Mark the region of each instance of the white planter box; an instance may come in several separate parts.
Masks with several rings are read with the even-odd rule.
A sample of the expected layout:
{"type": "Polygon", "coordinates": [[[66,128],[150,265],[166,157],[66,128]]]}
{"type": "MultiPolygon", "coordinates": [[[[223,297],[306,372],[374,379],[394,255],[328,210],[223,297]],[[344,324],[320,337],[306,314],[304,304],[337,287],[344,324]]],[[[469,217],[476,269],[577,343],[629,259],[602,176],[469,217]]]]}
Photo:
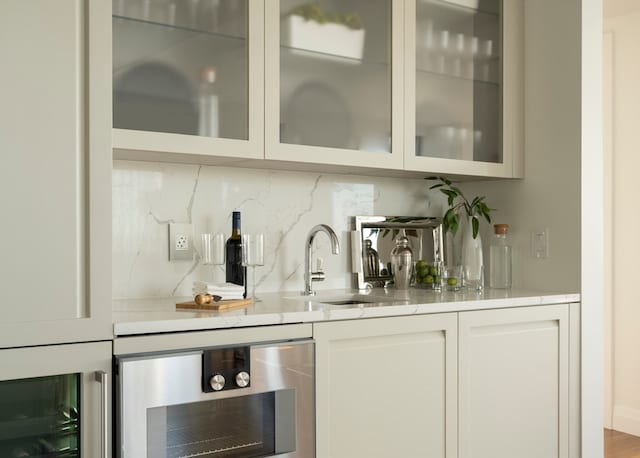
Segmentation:
{"type": "Polygon", "coordinates": [[[365,33],[364,29],[354,30],[342,24],[328,23],[321,24],[312,20],[307,21],[299,15],[290,15],[281,23],[281,43],[289,47],[357,59],[362,59],[365,33]]]}

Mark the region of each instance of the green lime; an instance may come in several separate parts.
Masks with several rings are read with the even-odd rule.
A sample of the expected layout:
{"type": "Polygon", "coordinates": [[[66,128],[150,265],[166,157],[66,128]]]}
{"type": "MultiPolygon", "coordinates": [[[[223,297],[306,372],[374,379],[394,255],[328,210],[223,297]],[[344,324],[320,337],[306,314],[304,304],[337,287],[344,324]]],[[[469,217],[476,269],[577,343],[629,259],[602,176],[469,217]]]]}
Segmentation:
{"type": "Polygon", "coordinates": [[[438,272],[436,267],[434,266],[430,266],[429,269],[429,274],[433,276],[437,275],[438,272]]]}
{"type": "Polygon", "coordinates": [[[451,277],[447,279],[447,284],[450,286],[456,286],[458,281],[456,277],[451,277]]]}
{"type": "Polygon", "coordinates": [[[426,262],[423,260],[418,260],[416,264],[416,268],[418,268],[418,269],[426,267],[426,262]]]}
{"type": "Polygon", "coordinates": [[[435,283],[441,283],[442,280],[440,275],[437,275],[434,277],[435,283]]]}
{"type": "Polygon", "coordinates": [[[430,275],[427,275],[425,278],[425,279],[424,283],[429,284],[433,284],[434,282],[434,277],[430,275]]]}

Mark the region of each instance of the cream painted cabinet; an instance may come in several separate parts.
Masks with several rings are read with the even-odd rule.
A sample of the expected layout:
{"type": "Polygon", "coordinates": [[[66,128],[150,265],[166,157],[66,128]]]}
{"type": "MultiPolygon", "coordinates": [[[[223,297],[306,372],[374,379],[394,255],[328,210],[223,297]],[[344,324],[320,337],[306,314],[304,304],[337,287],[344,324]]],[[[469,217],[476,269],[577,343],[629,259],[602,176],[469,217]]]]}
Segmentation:
{"type": "Polygon", "coordinates": [[[0,172],[0,211],[2,215],[0,238],[5,241],[0,264],[0,348],[55,343],[111,339],[111,213],[110,44],[108,40],[110,25],[109,3],[101,0],[5,0],[0,17],[0,54],[2,58],[2,72],[0,76],[0,149],[2,153],[0,172]]]}
{"type": "Polygon", "coordinates": [[[0,350],[0,447],[0,457],[56,457],[111,458],[111,385],[112,345],[110,341],[89,343],[0,350]]]}
{"type": "Polygon", "coordinates": [[[523,175],[524,91],[524,2],[520,0],[489,0],[478,2],[455,0],[407,0],[405,4],[405,132],[404,149],[405,169],[434,173],[513,178],[523,175]]]}
{"type": "Polygon", "coordinates": [[[404,457],[419,458],[455,457],[457,442],[457,339],[456,334],[457,314],[444,314],[359,320],[313,324],[316,344],[316,364],[317,458],[375,458],[404,457]]]}
{"type": "Polygon", "coordinates": [[[168,2],[164,0],[113,0],[112,32],[113,36],[113,135],[114,157],[127,159],[209,163],[226,163],[249,158],[263,159],[264,101],[264,47],[264,2],[260,0],[212,0],[168,2]]]}
{"type": "Polygon", "coordinates": [[[577,351],[579,344],[578,304],[467,312],[459,313],[459,458],[562,458],[579,456],[578,412],[577,351]]]}
{"type": "Polygon", "coordinates": [[[312,3],[305,0],[265,0],[265,108],[265,159],[298,163],[390,169],[403,169],[402,109],[403,2],[392,0],[356,0],[347,2],[335,0],[312,3]]]}

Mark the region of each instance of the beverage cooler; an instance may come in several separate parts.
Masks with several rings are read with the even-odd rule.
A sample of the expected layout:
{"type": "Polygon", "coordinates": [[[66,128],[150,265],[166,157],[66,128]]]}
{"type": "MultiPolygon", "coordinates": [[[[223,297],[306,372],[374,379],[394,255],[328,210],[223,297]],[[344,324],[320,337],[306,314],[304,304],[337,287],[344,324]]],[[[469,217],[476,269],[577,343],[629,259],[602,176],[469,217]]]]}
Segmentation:
{"type": "Polygon", "coordinates": [[[0,457],[7,458],[48,457],[73,458],[105,458],[110,456],[110,401],[111,346],[109,342],[47,346],[0,350],[0,457]]]}

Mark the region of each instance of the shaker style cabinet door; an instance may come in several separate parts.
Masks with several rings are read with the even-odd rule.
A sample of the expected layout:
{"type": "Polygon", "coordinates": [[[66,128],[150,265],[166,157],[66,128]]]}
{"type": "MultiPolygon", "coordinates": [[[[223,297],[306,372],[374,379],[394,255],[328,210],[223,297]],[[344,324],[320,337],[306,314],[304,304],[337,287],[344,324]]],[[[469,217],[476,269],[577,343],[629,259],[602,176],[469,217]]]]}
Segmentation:
{"type": "Polygon", "coordinates": [[[569,424],[577,418],[572,414],[575,404],[570,389],[580,388],[575,386],[571,360],[575,361],[579,359],[572,349],[580,343],[575,341],[576,326],[570,326],[570,305],[561,305],[467,312],[459,315],[459,458],[565,458],[578,455],[570,454],[570,439],[576,432],[569,424]]]}
{"type": "Polygon", "coordinates": [[[316,342],[316,372],[317,458],[356,457],[378,458],[401,457],[457,457],[457,313],[356,320],[314,324],[314,338],[316,342]]]}
{"type": "Polygon", "coordinates": [[[264,106],[264,47],[264,4],[262,0],[201,0],[179,1],[153,0],[113,0],[113,117],[115,158],[207,163],[233,162],[239,158],[263,158],[264,106]]]}
{"type": "Polygon", "coordinates": [[[524,1],[520,0],[406,0],[405,5],[406,56],[405,64],[405,169],[437,173],[511,178],[523,176],[523,128],[524,1]]]}
{"type": "Polygon", "coordinates": [[[110,3],[102,0],[4,0],[0,5],[0,55],[2,59],[2,71],[0,75],[0,148],[3,160],[0,169],[0,238],[5,241],[0,263],[0,348],[77,341],[103,340],[111,338],[111,211],[110,48],[110,3]]]}
{"type": "Polygon", "coordinates": [[[265,130],[265,155],[267,159],[312,164],[398,169],[402,169],[402,116],[403,2],[392,0],[327,0],[316,2],[301,0],[266,0],[265,69],[266,107],[265,130]]]}
{"type": "Polygon", "coordinates": [[[111,342],[97,342],[84,344],[62,345],[0,350],[0,451],[2,458],[25,457],[54,457],[111,458],[111,342]]]}

